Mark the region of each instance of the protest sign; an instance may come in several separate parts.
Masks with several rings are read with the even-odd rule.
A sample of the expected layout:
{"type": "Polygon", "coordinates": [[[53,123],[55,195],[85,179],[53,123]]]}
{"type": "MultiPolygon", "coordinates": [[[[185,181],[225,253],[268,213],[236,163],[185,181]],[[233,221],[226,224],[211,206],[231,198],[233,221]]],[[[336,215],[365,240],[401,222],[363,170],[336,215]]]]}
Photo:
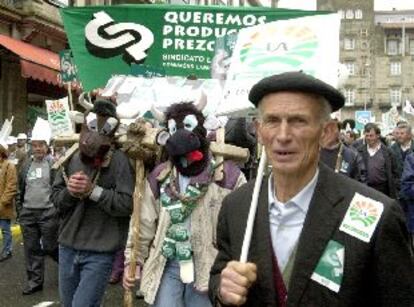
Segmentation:
{"type": "Polygon", "coordinates": [[[150,4],[133,5],[73,7],[63,8],[61,12],[65,29],[84,90],[89,90],[104,86],[112,75],[125,75],[131,73],[131,64],[144,64],[149,66],[162,68],[167,76],[185,76],[194,75],[198,78],[210,78],[210,68],[216,39],[228,34],[235,33],[242,28],[265,23],[272,21],[319,14],[327,14],[323,12],[261,8],[249,8],[214,6],[199,6],[187,5],[183,6],[150,4]]]}

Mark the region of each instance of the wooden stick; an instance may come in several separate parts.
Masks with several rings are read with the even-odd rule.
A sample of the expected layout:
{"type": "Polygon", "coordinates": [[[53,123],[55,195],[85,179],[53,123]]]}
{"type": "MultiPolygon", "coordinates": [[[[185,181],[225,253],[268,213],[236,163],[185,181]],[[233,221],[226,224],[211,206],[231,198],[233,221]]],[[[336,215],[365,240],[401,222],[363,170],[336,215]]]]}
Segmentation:
{"type": "Polygon", "coordinates": [[[76,151],[79,147],[79,142],[75,143],[65,152],[64,156],[60,157],[52,166],[52,169],[56,170],[57,169],[71,157],[76,151]]]}
{"type": "MultiPolygon", "coordinates": [[[[235,160],[237,161],[244,162],[248,161],[249,157],[249,151],[247,148],[243,148],[228,144],[223,143],[211,142],[210,145],[210,149],[214,155],[222,156],[225,159],[235,160]]],[[[154,148],[158,146],[155,141],[158,129],[150,128],[145,136],[142,141],[142,143],[150,148],[154,148]]],[[[67,144],[72,144],[79,141],[79,134],[75,134],[71,136],[59,136],[54,138],[54,144],[62,145],[67,144]]],[[[117,138],[117,143],[120,144],[124,143],[127,139],[127,135],[122,135],[117,138]]]]}
{"type": "Polygon", "coordinates": [[[248,253],[250,245],[253,229],[256,212],[257,211],[258,199],[261,186],[266,164],[267,166],[267,160],[264,148],[262,148],[262,152],[257,174],[254,187],[247,223],[240,257],[240,262],[247,262],[248,253]]]}
{"type": "MultiPolygon", "coordinates": [[[[142,160],[136,160],[136,181],[134,195],[133,200],[134,204],[133,205],[132,224],[131,253],[128,274],[129,278],[135,279],[136,272],[137,266],[137,258],[139,242],[139,233],[140,211],[144,191],[145,175],[145,168],[144,164],[142,160]]],[[[129,289],[124,291],[124,307],[133,307],[133,298],[132,291],[133,290],[129,289]]]]}
{"type": "MultiPolygon", "coordinates": [[[[214,176],[215,181],[220,181],[222,180],[224,176],[223,171],[224,167],[222,163],[223,163],[224,159],[223,155],[217,154],[215,155],[216,161],[216,162],[219,166],[217,167],[215,171],[214,176]]],[[[216,131],[216,142],[218,145],[226,143],[225,142],[225,129],[223,126],[216,131]]]]}
{"type": "Polygon", "coordinates": [[[67,84],[68,88],[68,95],[69,107],[71,111],[74,110],[73,102],[72,91],[71,83],[73,82],[69,81],[67,84]]]}

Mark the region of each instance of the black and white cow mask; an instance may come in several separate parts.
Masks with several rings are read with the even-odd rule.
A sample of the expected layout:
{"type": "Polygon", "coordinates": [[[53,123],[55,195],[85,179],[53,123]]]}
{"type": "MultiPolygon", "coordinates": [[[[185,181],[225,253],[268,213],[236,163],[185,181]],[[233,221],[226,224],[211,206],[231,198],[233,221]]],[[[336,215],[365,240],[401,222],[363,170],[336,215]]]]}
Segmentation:
{"type": "Polygon", "coordinates": [[[201,111],[192,103],[180,103],[171,105],[167,110],[165,114],[165,119],[167,126],[167,130],[159,134],[157,140],[160,145],[164,145],[168,153],[170,159],[179,172],[185,176],[195,176],[202,172],[208,164],[209,156],[209,142],[206,137],[207,131],[204,126],[205,118],[201,111]]]}

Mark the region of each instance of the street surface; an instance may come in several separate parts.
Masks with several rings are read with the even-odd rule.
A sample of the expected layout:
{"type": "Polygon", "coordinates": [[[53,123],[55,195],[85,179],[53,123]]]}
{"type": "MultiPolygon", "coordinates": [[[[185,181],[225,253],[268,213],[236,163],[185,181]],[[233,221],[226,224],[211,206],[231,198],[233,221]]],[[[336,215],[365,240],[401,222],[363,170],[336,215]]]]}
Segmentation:
{"type": "MultiPolygon", "coordinates": [[[[24,251],[22,241],[20,234],[15,234],[13,238],[13,257],[3,262],[0,262],[0,307],[37,307],[60,306],[59,302],[58,285],[58,267],[56,263],[47,256],[46,263],[45,278],[43,290],[28,296],[23,296],[22,291],[26,279],[26,275],[24,263],[24,251]]],[[[122,307],[123,299],[123,290],[120,284],[108,286],[103,303],[103,307],[122,307]]],[[[135,300],[135,307],[142,307],[147,306],[142,300],[135,300]]],[[[0,246],[2,246],[2,240],[0,239],[0,246]]]]}

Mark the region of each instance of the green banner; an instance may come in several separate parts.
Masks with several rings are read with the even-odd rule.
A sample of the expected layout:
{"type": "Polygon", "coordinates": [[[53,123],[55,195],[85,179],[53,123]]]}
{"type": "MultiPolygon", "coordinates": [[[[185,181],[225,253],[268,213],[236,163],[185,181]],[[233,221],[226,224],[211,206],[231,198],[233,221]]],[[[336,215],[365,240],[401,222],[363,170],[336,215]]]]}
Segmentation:
{"type": "Polygon", "coordinates": [[[77,70],[75,64],[73,63],[73,59],[71,50],[64,50],[60,52],[59,53],[60,60],[61,74],[61,79],[63,82],[67,82],[76,81],[77,75],[77,70]]]}
{"type": "Polygon", "coordinates": [[[326,13],[324,12],[264,8],[253,8],[216,6],[170,5],[140,4],[134,5],[79,7],[63,8],[61,12],[65,29],[78,71],[80,80],[84,89],[89,90],[99,87],[103,87],[111,76],[115,74],[130,74],[132,64],[144,64],[150,67],[162,67],[166,75],[173,76],[183,76],[194,75],[200,78],[209,78],[211,62],[214,52],[216,39],[228,34],[235,33],[241,28],[272,21],[326,13]]]}

